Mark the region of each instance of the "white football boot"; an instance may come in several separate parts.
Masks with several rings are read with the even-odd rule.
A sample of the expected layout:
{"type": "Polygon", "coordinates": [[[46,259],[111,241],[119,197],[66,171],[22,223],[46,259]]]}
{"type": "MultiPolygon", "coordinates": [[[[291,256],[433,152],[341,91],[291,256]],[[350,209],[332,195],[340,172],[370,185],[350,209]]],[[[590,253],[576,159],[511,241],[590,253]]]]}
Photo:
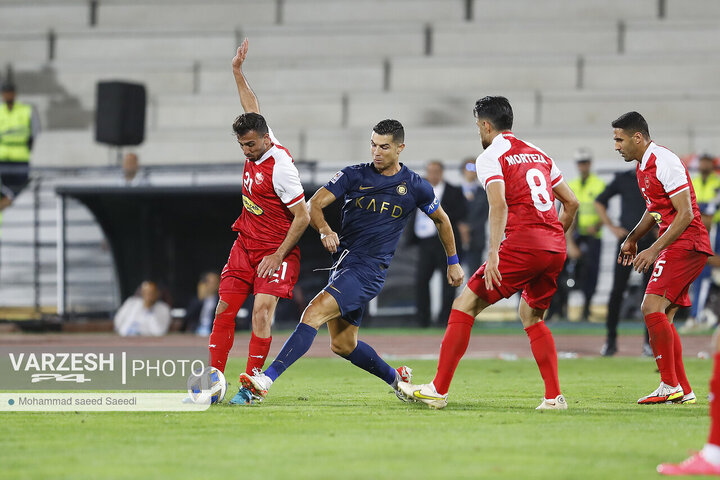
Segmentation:
{"type": "Polygon", "coordinates": [[[542,402],[535,410],[566,410],[568,407],[567,402],[562,394],[552,399],[544,398],[542,402]]]}
{"type": "Polygon", "coordinates": [[[253,396],[261,400],[265,398],[269,389],[273,382],[270,378],[263,373],[259,372],[251,376],[244,372],[240,374],[239,380],[242,386],[251,392],[253,396]]]}
{"type": "Polygon", "coordinates": [[[403,382],[399,382],[398,387],[401,392],[408,400],[425,403],[425,404],[434,409],[441,409],[447,406],[448,402],[447,400],[448,396],[447,394],[441,395],[437,393],[433,384],[414,385],[410,383],[403,382]]]}
{"type": "Polygon", "coordinates": [[[638,399],[638,404],[649,404],[672,403],[682,402],[684,395],[684,393],[680,385],[674,386],[674,387],[661,382],[659,387],[655,391],[648,395],[638,399]]]}
{"type": "Polygon", "coordinates": [[[682,399],[681,403],[686,404],[693,404],[697,403],[696,396],[692,390],[690,393],[684,395],[682,399]]]}

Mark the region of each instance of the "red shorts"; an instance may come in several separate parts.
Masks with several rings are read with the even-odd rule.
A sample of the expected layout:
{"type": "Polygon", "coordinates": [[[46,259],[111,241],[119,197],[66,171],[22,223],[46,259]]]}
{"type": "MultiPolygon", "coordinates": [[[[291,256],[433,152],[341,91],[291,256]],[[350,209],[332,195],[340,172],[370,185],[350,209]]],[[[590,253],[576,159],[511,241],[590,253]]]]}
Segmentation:
{"type": "Polygon", "coordinates": [[[652,276],[647,286],[645,293],[663,296],[673,304],[685,307],[692,305],[688,293],[689,287],[700,274],[708,260],[708,255],[694,250],[675,248],[671,245],[660,253],[654,265],[652,276]]]}
{"type": "Polygon", "coordinates": [[[247,295],[263,293],[283,298],[292,298],[293,289],[298,279],[300,267],[300,252],[298,246],[294,247],[281,264],[280,269],[270,277],[264,278],[257,277],[257,267],[265,256],[273,254],[277,248],[261,248],[249,249],[239,235],[233,245],[228,260],[222,272],[219,293],[238,293],[247,295]]]}
{"type": "Polygon", "coordinates": [[[557,289],[557,278],[562,270],[566,257],[566,252],[552,252],[544,250],[532,250],[506,249],[501,245],[499,253],[499,270],[502,277],[501,286],[494,285],[492,290],[487,290],[483,276],[486,264],[482,265],[469,280],[467,285],[476,295],[489,303],[494,304],[502,298],[508,298],[518,291],[522,290],[522,297],[532,309],[545,310],[549,307],[553,296],[557,289]]]}

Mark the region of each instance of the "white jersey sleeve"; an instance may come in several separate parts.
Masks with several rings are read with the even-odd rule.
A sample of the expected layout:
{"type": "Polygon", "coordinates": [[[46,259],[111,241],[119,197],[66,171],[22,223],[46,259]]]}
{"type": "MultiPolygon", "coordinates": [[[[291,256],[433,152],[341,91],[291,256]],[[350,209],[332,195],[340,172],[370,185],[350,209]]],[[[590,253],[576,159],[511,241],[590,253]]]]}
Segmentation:
{"type": "Polygon", "coordinates": [[[685,167],[677,156],[668,150],[664,149],[659,149],[656,153],[656,176],[663,186],[666,193],[671,197],[689,188],[689,183],[685,167]]]}
{"type": "Polygon", "coordinates": [[[280,199],[286,206],[291,207],[299,203],[304,200],[304,191],[299,176],[298,170],[288,156],[287,158],[278,158],[275,163],[272,177],[274,190],[280,199]]]}
{"type": "Polygon", "coordinates": [[[504,182],[504,176],[500,159],[511,147],[510,142],[503,138],[498,140],[494,140],[476,160],[476,172],[481,185],[486,189],[489,184],[495,182],[500,181],[504,182]]]}
{"type": "Polygon", "coordinates": [[[549,156],[551,163],[551,172],[550,170],[551,178],[551,184],[552,188],[556,187],[559,184],[564,180],[561,172],[554,161],[549,156]]]}

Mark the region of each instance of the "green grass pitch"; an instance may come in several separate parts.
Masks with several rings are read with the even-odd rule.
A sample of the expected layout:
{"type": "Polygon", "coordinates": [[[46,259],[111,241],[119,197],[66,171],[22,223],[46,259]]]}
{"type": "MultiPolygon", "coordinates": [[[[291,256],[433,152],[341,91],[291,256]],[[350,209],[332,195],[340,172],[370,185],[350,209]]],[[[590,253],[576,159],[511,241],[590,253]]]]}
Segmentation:
{"type": "MultiPolygon", "coordinates": [[[[466,478],[518,479],[630,479],[661,478],[653,471],[659,462],[684,460],[689,449],[702,447],[708,430],[707,385],[712,363],[708,360],[686,359],[686,367],[699,401],[697,405],[636,406],[636,398],[651,392],[660,381],[651,358],[591,358],[559,361],[560,379],[570,410],[563,412],[535,412],[543,394],[542,383],[534,361],[466,360],[460,363],[452,388],[449,407],[435,412],[421,404],[401,404],[382,382],[341,359],[302,359],[275,384],[266,401],[258,407],[231,407],[224,404],[201,413],[0,413],[0,479],[196,479],[200,478],[267,479],[443,479],[466,478]]],[[[430,381],[436,361],[408,361],[418,381],[430,381]]],[[[235,359],[228,365],[228,377],[232,383],[244,364],[235,359]]],[[[236,386],[231,385],[226,401],[235,393],[236,386]]]]}

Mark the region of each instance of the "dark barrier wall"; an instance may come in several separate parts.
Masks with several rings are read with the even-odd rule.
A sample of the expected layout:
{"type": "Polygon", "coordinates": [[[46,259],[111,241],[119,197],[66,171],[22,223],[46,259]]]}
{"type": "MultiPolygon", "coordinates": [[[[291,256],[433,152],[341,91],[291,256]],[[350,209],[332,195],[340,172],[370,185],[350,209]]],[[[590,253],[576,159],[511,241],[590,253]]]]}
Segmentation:
{"type": "MultiPolygon", "coordinates": [[[[111,248],[119,281],[122,300],[132,295],[143,279],[153,278],[168,289],[174,306],[184,306],[195,294],[199,275],[206,271],[221,271],[237,233],[230,230],[231,226],[242,210],[242,197],[238,185],[226,186],[168,187],[57,187],[58,194],[77,199],[90,210],[101,227],[111,248]]],[[[330,255],[323,249],[316,231],[309,227],[299,243],[302,257],[299,284],[307,294],[314,294],[326,284],[327,272],[312,272],[313,268],[328,267],[331,263],[330,255]]],[[[326,209],[326,216],[335,229],[339,223],[339,200],[326,209]]],[[[316,188],[311,186],[305,193],[308,200],[316,188]]]]}

